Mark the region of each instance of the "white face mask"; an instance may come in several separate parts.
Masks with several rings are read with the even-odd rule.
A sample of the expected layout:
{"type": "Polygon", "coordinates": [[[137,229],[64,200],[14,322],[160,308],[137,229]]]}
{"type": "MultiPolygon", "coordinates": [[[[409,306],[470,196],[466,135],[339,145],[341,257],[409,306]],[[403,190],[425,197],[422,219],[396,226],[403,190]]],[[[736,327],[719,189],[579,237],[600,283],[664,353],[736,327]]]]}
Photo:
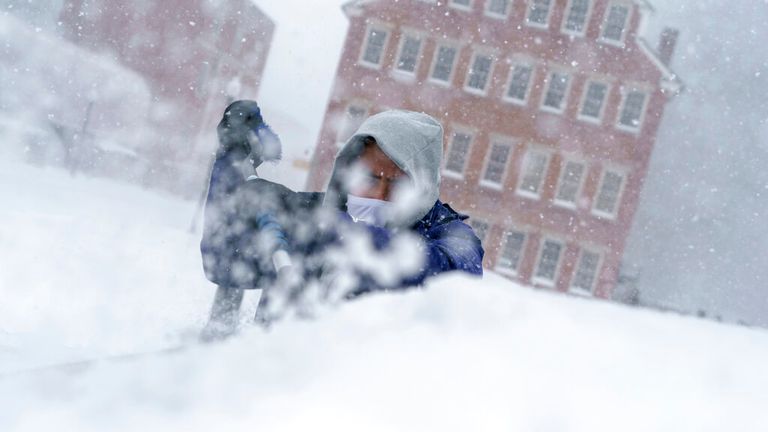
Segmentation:
{"type": "Polygon", "coordinates": [[[350,194],[347,197],[347,213],[352,217],[355,222],[360,221],[372,225],[382,227],[386,225],[391,211],[391,203],[387,201],[360,197],[350,194]]]}

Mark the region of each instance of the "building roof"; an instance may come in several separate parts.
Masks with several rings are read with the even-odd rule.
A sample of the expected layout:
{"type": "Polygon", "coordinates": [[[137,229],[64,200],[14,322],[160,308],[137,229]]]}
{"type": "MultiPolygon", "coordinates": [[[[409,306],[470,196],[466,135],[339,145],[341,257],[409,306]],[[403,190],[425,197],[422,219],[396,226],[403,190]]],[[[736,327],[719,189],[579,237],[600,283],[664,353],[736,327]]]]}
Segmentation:
{"type": "MultiPolygon", "coordinates": [[[[669,92],[673,95],[679,94],[684,88],[683,82],[677,74],[667,65],[661,61],[657,52],[651,47],[646,39],[642,35],[637,35],[637,43],[643,53],[662,74],[661,87],[665,92],[669,92]]],[[[350,0],[342,5],[342,9],[347,16],[360,16],[362,9],[359,8],[365,5],[379,2],[381,0],[350,0]]],[[[656,11],[648,0],[631,0],[645,13],[652,13],[656,11]]]]}

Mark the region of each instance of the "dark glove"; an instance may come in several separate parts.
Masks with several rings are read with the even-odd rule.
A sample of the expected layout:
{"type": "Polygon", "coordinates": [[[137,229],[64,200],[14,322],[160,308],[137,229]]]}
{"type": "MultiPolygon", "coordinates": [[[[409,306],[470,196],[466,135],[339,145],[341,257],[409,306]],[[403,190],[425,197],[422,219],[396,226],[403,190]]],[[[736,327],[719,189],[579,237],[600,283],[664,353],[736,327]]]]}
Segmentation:
{"type": "Polygon", "coordinates": [[[264,121],[257,102],[249,100],[242,100],[234,102],[227,107],[217,129],[220,146],[219,155],[227,155],[234,160],[242,160],[250,155],[255,167],[268,160],[279,160],[281,155],[281,144],[278,137],[264,121]]]}

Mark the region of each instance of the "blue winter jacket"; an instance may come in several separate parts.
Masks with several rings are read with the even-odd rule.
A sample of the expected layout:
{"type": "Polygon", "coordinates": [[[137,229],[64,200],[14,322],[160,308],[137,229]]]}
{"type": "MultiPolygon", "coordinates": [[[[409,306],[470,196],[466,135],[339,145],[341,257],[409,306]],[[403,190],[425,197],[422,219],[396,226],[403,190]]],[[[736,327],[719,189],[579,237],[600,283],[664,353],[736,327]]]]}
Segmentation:
{"type": "MultiPolygon", "coordinates": [[[[264,284],[264,277],[274,279],[274,273],[269,259],[259,258],[252,245],[263,226],[260,222],[265,214],[281,216],[272,220],[285,226],[285,240],[293,256],[304,254],[316,256],[326,248],[340,241],[340,235],[353,224],[369,234],[375,249],[384,251],[396,235],[392,230],[352,221],[345,212],[338,210],[338,224],[328,232],[318,234],[308,243],[295,241],[290,231],[296,228],[291,224],[299,219],[306,224],[314,225],[308,210],[321,206],[325,193],[297,193],[265,180],[247,181],[235,162],[228,155],[221,155],[215,162],[212,170],[205,211],[205,224],[201,247],[205,272],[210,281],[221,286],[241,289],[258,288],[264,284]],[[253,195],[242,194],[250,189],[261,197],[272,194],[268,198],[257,203],[253,195]],[[281,199],[293,202],[287,210],[273,204],[281,199]]],[[[418,272],[404,278],[396,286],[381,286],[371,277],[361,274],[359,287],[351,293],[352,296],[370,291],[398,289],[421,285],[428,277],[454,270],[482,276],[482,261],[484,253],[480,240],[464,221],[467,217],[456,212],[449,206],[437,200],[425,216],[408,228],[423,240],[424,263],[418,272]]]]}

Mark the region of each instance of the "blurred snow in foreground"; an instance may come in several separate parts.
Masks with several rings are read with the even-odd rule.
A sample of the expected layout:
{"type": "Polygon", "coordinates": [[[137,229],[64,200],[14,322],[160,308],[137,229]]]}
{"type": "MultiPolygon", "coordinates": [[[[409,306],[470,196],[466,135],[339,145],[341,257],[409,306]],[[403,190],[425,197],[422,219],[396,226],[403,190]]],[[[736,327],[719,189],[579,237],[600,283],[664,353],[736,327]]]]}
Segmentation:
{"type": "Polygon", "coordinates": [[[171,354],[146,356],[127,361],[97,363],[73,374],[58,370],[29,374],[16,371],[67,361],[149,350],[181,343],[202,328],[215,289],[203,278],[198,251],[199,233],[188,232],[195,204],[112,181],[69,177],[64,171],[0,163],[0,388],[0,431],[76,430],[111,431],[359,430],[672,431],[760,431],[768,421],[768,332],[522,288],[491,273],[482,280],[459,277],[438,278],[424,290],[367,297],[321,313],[316,321],[281,322],[268,333],[252,328],[219,345],[197,346],[171,354]]]}

